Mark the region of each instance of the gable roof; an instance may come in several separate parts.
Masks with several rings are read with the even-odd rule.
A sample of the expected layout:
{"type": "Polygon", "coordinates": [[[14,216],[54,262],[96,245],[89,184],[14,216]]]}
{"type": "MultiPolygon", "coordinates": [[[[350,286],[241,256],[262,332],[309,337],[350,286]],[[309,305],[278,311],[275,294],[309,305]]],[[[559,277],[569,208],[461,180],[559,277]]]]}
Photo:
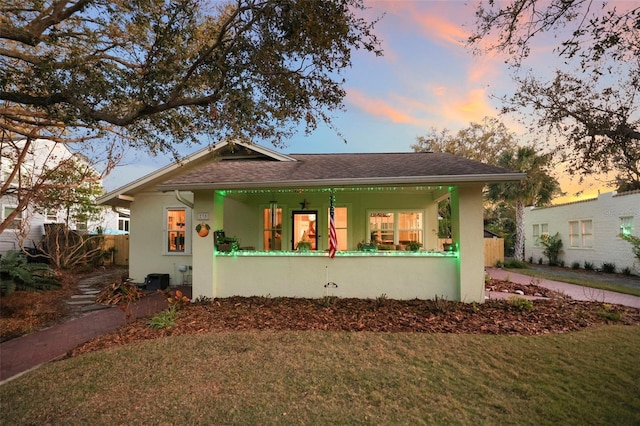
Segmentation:
{"type": "Polygon", "coordinates": [[[202,165],[180,176],[168,180],[157,187],[161,190],[264,188],[274,186],[285,187],[339,185],[404,184],[483,182],[513,180],[515,176],[508,170],[444,153],[421,152],[417,153],[320,154],[291,154],[295,162],[262,161],[258,160],[238,161],[227,161],[202,165]]]}
{"type": "Polygon", "coordinates": [[[299,154],[283,155],[259,146],[236,142],[233,146],[239,146],[239,152],[220,152],[216,162],[212,155],[197,153],[183,161],[183,166],[175,165],[169,166],[104,196],[98,202],[111,205],[118,197],[130,198],[134,193],[152,186],[161,191],[212,189],[290,188],[305,187],[375,185],[486,183],[520,180],[524,178],[524,174],[445,153],[420,152],[392,153],[318,154],[299,154]]]}

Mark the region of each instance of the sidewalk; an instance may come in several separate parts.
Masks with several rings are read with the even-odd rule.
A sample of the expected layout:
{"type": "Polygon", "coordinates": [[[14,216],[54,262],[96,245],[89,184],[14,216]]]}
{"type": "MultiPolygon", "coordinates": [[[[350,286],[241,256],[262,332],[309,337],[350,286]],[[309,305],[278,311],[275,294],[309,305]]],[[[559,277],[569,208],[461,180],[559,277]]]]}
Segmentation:
{"type": "MultiPolygon", "coordinates": [[[[502,280],[507,279],[514,283],[525,285],[532,283],[549,289],[561,292],[575,300],[584,301],[594,301],[622,305],[640,309],[640,297],[604,290],[597,289],[556,281],[537,278],[526,275],[504,270],[499,268],[485,268],[491,278],[502,280]]],[[[514,294],[494,292],[486,292],[486,296],[496,299],[513,296],[514,294]]]]}
{"type": "MultiPolygon", "coordinates": [[[[96,337],[116,329],[124,325],[124,314],[117,306],[88,313],[80,317],[24,336],[0,343],[0,386],[6,380],[13,378],[42,364],[62,357],[70,350],[96,337]]],[[[142,297],[131,309],[132,315],[130,320],[141,317],[150,316],[167,308],[167,302],[159,292],[142,297]]]]}

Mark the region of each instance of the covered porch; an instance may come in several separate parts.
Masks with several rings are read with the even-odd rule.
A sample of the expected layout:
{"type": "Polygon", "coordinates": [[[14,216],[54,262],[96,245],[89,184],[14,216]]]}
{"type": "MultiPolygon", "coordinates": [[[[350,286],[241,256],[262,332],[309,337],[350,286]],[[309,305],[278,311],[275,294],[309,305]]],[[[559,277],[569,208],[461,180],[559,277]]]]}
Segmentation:
{"type": "Polygon", "coordinates": [[[443,299],[482,302],[484,298],[484,278],[482,202],[482,184],[459,185],[414,185],[368,188],[359,187],[222,189],[194,191],[193,217],[206,219],[212,230],[224,230],[226,235],[237,237],[239,250],[229,252],[217,250],[214,238],[193,238],[193,295],[211,297],[256,296],[317,298],[329,295],[342,297],[375,298],[383,295],[395,299],[443,299]],[[328,255],[329,193],[335,193],[336,207],[343,207],[346,215],[344,228],[339,230],[340,248],[333,259],[328,255]],[[453,249],[445,251],[438,244],[438,200],[451,199],[453,249]],[[296,250],[298,237],[293,221],[301,210],[313,216],[317,236],[312,250],[296,250]],[[399,212],[419,213],[416,228],[400,229],[396,219],[395,232],[377,232],[386,226],[375,219],[381,212],[386,216],[399,212]],[[270,240],[273,224],[265,224],[273,213],[274,201],[277,205],[281,244],[275,250],[270,240]],[[362,245],[370,242],[374,235],[388,239],[384,250],[362,251],[362,245]],[[407,238],[418,240],[422,246],[415,253],[404,248],[407,238]]]}

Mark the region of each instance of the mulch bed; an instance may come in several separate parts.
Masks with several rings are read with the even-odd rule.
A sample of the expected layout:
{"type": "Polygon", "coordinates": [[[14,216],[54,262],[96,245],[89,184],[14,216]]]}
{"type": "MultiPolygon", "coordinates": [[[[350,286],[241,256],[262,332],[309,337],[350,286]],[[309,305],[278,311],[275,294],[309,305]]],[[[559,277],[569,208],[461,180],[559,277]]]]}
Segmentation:
{"type": "Polygon", "coordinates": [[[97,338],[70,352],[68,356],[75,356],[85,353],[151,339],[187,334],[198,334],[227,331],[272,330],[314,330],[360,332],[364,331],[375,332],[466,333],[481,334],[536,335],[574,331],[592,326],[610,323],[640,326],[640,310],[595,302],[579,302],[560,297],[552,299],[540,299],[533,301],[533,310],[522,310],[522,305],[509,300],[488,300],[482,304],[471,304],[442,300],[414,300],[402,301],[383,298],[371,299],[327,298],[322,299],[243,297],[232,297],[191,304],[180,310],[176,326],[163,329],[155,329],[148,326],[148,319],[138,319],[116,331],[97,338]]]}

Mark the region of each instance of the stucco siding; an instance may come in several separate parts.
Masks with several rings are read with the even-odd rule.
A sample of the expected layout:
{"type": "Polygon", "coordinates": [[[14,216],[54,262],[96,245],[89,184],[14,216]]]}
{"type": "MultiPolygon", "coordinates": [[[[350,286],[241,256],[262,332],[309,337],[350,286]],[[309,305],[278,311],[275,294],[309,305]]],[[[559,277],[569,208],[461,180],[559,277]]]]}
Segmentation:
{"type": "Polygon", "coordinates": [[[451,300],[457,299],[457,290],[449,284],[456,279],[456,258],[434,257],[390,257],[374,256],[361,256],[337,257],[333,259],[326,257],[285,256],[245,257],[217,257],[218,297],[243,296],[299,297],[318,298],[328,295],[358,298],[371,298],[384,295],[393,299],[432,299],[439,296],[451,300]],[[337,287],[324,287],[328,282],[335,283],[337,287]]]}
{"type": "MultiPolygon", "coordinates": [[[[166,223],[165,213],[167,208],[171,207],[180,208],[186,207],[178,201],[173,193],[139,193],[131,204],[130,213],[130,242],[129,275],[135,282],[143,282],[148,274],[170,274],[170,285],[182,284],[182,274],[178,269],[179,265],[191,265],[190,244],[193,237],[192,230],[190,208],[187,215],[188,223],[186,227],[188,252],[184,254],[167,253],[165,237],[166,223]]],[[[182,194],[191,201],[193,197],[187,193],[182,194]]]]}
{"type": "Polygon", "coordinates": [[[601,268],[603,263],[614,263],[618,272],[625,268],[629,268],[636,274],[640,274],[640,265],[633,255],[630,244],[619,237],[621,230],[621,217],[633,217],[634,229],[630,232],[636,236],[640,236],[640,192],[623,194],[609,193],[599,195],[597,199],[544,208],[528,208],[525,213],[526,238],[525,251],[525,259],[533,258],[536,263],[541,257],[546,264],[547,260],[542,252],[544,248],[535,245],[535,239],[533,233],[533,224],[548,224],[548,231],[550,235],[560,234],[563,244],[563,251],[560,258],[569,267],[575,262],[579,262],[582,269],[585,261],[591,263],[597,268],[601,268]],[[592,247],[572,247],[569,222],[592,221],[593,242],[592,247]]]}

